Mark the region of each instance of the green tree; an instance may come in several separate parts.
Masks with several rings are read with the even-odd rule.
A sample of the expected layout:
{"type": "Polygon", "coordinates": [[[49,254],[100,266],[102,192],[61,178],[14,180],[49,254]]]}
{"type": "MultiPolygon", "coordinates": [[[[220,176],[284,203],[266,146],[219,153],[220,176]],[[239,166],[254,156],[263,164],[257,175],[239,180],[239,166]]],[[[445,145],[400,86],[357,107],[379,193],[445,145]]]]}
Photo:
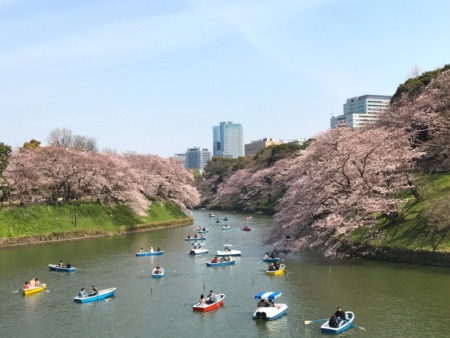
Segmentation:
{"type": "Polygon", "coordinates": [[[8,165],[12,150],[13,149],[9,146],[1,142],[0,143],[0,175],[1,175],[8,165]]]}

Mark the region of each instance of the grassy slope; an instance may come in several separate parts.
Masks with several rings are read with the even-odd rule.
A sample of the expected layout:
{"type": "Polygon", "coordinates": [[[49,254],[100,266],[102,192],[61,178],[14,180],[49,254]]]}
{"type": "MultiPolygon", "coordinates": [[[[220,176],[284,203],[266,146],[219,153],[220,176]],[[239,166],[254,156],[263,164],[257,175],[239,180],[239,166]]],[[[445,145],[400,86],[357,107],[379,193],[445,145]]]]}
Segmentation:
{"type": "Polygon", "coordinates": [[[440,174],[427,177],[417,178],[416,184],[422,200],[417,201],[412,198],[408,201],[404,209],[404,219],[398,223],[394,224],[383,222],[379,222],[371,229],[359,229],[352,234],[352,239],[358,241],[364,241],[371,245],[404,249],[433,251],[450,252],[450,224],[442,224],[440,229],[434,229],[430,227],[430,220],[426,213],[435,212],[431,209],[442,199],[450,200],[450,174],[440,174]]]}
{"type": "Polygon", "coordinates": [[[110,208],[99,204],[88,204],[53,206],[47,206],[35,205],[24,208],[22,207],[0,208],[0,238],[17,238],[27,236],[31,236],[44,235],[77,231],[102,231],[110,233],[117,233],[123,226],[131,228],[137,225],[161,222],[170,220],[187,218],[175,205],[168,203],[165,204],[153,202],[149,210],[148,216],[141,217],[132,212],[128,207],[118,205],[114,208],[110,208]],[[77,215],[75,225],[75,215],[77,215]]]}

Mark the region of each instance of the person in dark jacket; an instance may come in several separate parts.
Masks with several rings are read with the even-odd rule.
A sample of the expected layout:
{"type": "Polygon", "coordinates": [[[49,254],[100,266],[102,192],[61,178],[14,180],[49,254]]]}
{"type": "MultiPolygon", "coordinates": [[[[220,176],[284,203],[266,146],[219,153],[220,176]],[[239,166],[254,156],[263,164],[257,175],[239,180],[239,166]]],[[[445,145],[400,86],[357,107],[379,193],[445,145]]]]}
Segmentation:
{"type": "Polygon", "coordinates": [[[338,320],[335,314],[333,314],[329,321],[329,326],[333,328],[337,328],[339,325],[338,320]]]}
{"type": "Polygon", "coordinates": [[[346,316],[345,313],[339,305],[337,308],[337,310],[334,315],[337,317],[338,323],[341,321],[345,321],[346,320],[346,316]]]}

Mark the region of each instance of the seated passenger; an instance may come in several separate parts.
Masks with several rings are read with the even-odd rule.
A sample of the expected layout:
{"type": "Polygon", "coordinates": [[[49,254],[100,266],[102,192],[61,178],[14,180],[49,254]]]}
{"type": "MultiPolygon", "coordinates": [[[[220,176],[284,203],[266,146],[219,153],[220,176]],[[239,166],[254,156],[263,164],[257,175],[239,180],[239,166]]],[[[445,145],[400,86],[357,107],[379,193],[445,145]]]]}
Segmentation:
{"type": "Polygon", "coordinates": [[[335,314],[333,314],[329,321],[329,326],[333,328],[337,328],[339,324],[337,318],[335,314]]]}
{"type": "Polygon", "coordinates": [[[338,323],[342,322],[340,321],[344,321],[346,320],[346,316],[345,313],[339,305],[337,308],[337,310],[334,314],[337,318],[338,323]]]}
{"type": "Polygon", "coordinates": [[[158,245],[157,252],[160,252],[161,250],[159,246],[158,245]]]}
{"type": "Polygon", "coordinates": [[[63,267],[64,265],[62,260],[61,259],[58,265],[59,267],[63,267]]]}
{"type": "Polygon", "coordinates": [[[39,279],[37,278],[34,279],[35,285],[35,287],[39,287],[40,285],[39,279]]]}
{"type": "Polygon", "coordinates": [[[71,264],[69,261],[66,266],[69,270],[71,268],[71,264]]]}
{"type": "Polygon", "coordinates": [[[29,283],[30,285],[30,287],[34,288],[35,286],[35,280],[36,279],[32,278],[29,283]]]}
{"type": "Polygon", "coordinates": [[[140,250],[140,253],[143,253],[144,251],[142,247],[140,250]]]}
{"type": "Polygon", "coordinates": [[[92,285],[92,289],[91,293],[87,294],[90,296],[98,295],[99,293],[99,292],[95,285],[92,285]]]}
{"type": "Polygon", "coordinates": [[[202,305],[206,305],[206,300],[203,294],[201,294],[199,301],[200,304],[202,305]]]}
{"type": "Polygon", "coordinates": [[[80,298],[84,298],[88,296],[87,291],[86,293],[85,288],[82,288],[80,292],[79,291],[79,296],[80,298]]]}
{"type": "Polygon", "coordinates": [[[218,258],[216,255],[216,258],[215,256],[211,262],[212,263],[217,263],[218,262],[218,258]]]}
{"type": "Polygon", "coordinates": [[[23,290],[24,289],[30,289],[30,284],[27,280],[24,284],[23,290]]]}
{"type": "Polygon", "coordinates": [[[267,305],[266,301],[262,299],[258,302],[257,307],[266,307],[267,305]]]}

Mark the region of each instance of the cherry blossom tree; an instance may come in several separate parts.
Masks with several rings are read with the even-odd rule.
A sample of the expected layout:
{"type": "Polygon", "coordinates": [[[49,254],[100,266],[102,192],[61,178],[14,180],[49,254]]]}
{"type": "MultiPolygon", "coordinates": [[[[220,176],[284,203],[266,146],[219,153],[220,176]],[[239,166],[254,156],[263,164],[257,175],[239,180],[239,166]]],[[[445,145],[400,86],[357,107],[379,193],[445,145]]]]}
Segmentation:
{"type": "Polygon", "coordinates": [[[335,243],[335,237],[359,227],[372,225],[378,213],[391,218],[398,217],[402,202],[396,197],[399,192],[412,188],[409,173],[413,164],[412,160],[417,154],[410,146],[408,134],[396,129],[351,129],[342,127],[330,130],[318,136],[300,156],[286,164],[289,172],[285,177],[287,189],[286,193],[280,202],[280,209],[276,216],[276,225],[269,235],[268,242],[277,243],[278,249],[298,251],[306,248],[321,247],[335,243]],[[293,240],[284,241],[286,237],[293,240]]]}
{"type": "Polygon", "coordinates": [[[113,153],[99,153],[89,152],[68,148],[50,146],[33,149],[23,148],[19,151],[15,151],[5,172],[5,179],[11,190],[11,200],[19,200],[22,204],[33,203],[54,203],[60,200],[66,201],[75,200],[97,201],[101,203],[122,203],[127,205],[139,214],[143,214],[147,211],[151,199],[157,198],[170,200],[183,209],[190,208],[196,205],[199,200],[198,193],[192,185],[192,175],[177,163],[151,155],[120,155],[113,153]]]}

